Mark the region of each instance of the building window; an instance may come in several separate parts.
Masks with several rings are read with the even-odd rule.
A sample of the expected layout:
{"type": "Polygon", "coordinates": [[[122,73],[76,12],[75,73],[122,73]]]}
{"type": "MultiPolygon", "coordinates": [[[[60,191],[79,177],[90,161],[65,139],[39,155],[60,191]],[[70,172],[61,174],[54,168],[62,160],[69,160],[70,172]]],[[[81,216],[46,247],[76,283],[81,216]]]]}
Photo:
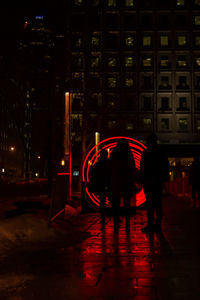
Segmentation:
{"type": "Polygon", "coordinates": [[[195,25],[199,26],[200,24],[200,16],[196,16],[194,17],[195,21],[195,25]]]}
{"type": "Polygon", "coordinates": [[[147,117],[143,118],[143,123],[144,129],[151,129],[152,123],[152,119],[147,117]]]}
{"type": "Polygon", "coordinates": [[[107,87],[110,88],[116,88],[117,86],[117,78],[115,77],[108,77],[107,80],[107,87]]]}
{"type": "Polygon", "coordinates": [[[169,110],[169,98],[167,97],[161,97],[161,106],[160,110],[169,110]]]}
{"type": "Polygon", "coordinates": [[[125,58],[125,67],[133,67],[134,65],[134,58],[132,56],[128,56],[126,57],[125,58]]]}
{"type": "Polygon", "coordinates": [[[196,100],[196,109],[199,110],[200,110],[200,97],[197,97],[196,100]]]}
{"type": "Polygon", "coordinates": [[[200,89],[200,76],[196,76],[195,79],[195,87],[196,89],[200,89]]]}
{"type": "Polygon", "coordinates": [[[134,130],[134,124],[131,122],[126,122],[126,130],[130,131],[134,130]]]}
{"type": "Polygon", "coordinates": [[[74,5],[79,6],[81,6],[83,4],[83,0],[74,0],[74,5]]]}
{"type": "Polygon", "coordinates": [[[187,77],[185,76],[179,76],[178,79],[178,83],[177,88],[180,89],[188,89],[189,87],[187,83],[187,77]]]}
{"type": "Polygon", "coordinates": [[[150,96],[143,96],[143,109],[146,110],[152,110],[152,97],[150,96]]]}
{"type": "Polygon", "coordinates": [[[169,77],[167,76],[161,76],[161,79],[159,88],[163,89],[167,89],[170,88],[169,81],[169,77]]]}
{"type": "Polygon", "coordinates": [[[169,130],[169,118],[161,118],[161,130],[169,130]]]}
{"type": "Polygon", "coordinates": [[[77,49],[82,47],[82,37],[73,37],[72,40],[72,44],[73,48],[77,49]]]}
{"type": "Polygon", "coordinates": [[[74,57],[73,55],[72,62],[72,67],[75,68],[82,68],[83,66],[83,57],[81,56],[75,55],[74,57]]]}
{"type": "Polygon", "coordinates": [[[160,67],[167,68],[165,67],[169,67],[169,61],[168,56],[161,56],[160,61],[160,67]]]}
{"type": "Polygon", "coordinates": [[[72,107],[73,111],[80,110],[82,109],[83,105],[83,94],[79,93],[73,93],[72,96],[72,107]]]}
{"type": "Polygon", "coordinates": [[[200,65],[200,57],[196,57],[195,59],[195,63],[196,67],[198,67],[199,69],[200,65]]]}
{"type": "Polygon", "coordinates": [[[144,36],[143,39],[143,46],[146,47],[150,47],[152,42],[151,37],[152,36],[144,36]]]}
{"type": "Polygon", "coordinates": [[[187,118],[179,118],[178,122],[179,128],[179,130],[184,131],[186,131],[188,128],[188,122],[187,118]]]}
{"type": "Polygon", "coordinates": [[[179,106],[177,110],[182,111],[188,110],[187,105],[187,98],[185,97],[180,97],[179,100],[179,106]]]}
{"type": "Polygon", "coordinates": [[[117,58],[115,57],[108,57],[107,62],[108,67],[116,67],[117,65],[117,58]]]}
{"type": "Polygon", "coordinates": [[[144,57],[143,60],[143,67],[148,68],[152,67],[152,58],[148,56],[149,57],[144,57]]]}
{"type": "Polygon", "coordinates": [[[125,77],[125,87],[130,88],[134,86],[134,82],[133,75],[131,74],[126,74],[125,77]]]}
{"type": "Polygon", "coordinates": [[[132,0],[125,0],[125,6],[129,7],[133,7],[134,5],[134,1],[132,0]]]}
{"type": "Polygon", "coordinates": [[[195,46],[199,47],[200,45],[200,36],[195,36],[195,46]]]}
{"type": "Polygon", "coordinates": [[[136,24],[136,14],[134,13],[125,13],[123,16],[123,18],[122,25],[128,30],[135,28],[136,24]]]}
{"type": "Polygon", "coordinates": [[[183,46],[181,47],[186,46],[187,42],[187,40],[186,36],[177,36],[177,45],[179,46],[183,46]]]}
{"type": "Polygon", "coordinates": [[[196,122],[196,130],[199,131],[200,131],[200,119],[197,119],[196,122]]]}
{"type": "Polygon", "coordinates": [[[100,89],[101,85],[101,81],[100,78],[99,73],[90,73],[89,75],[89,79],[88,81],[90,89],[100,89]]]}
{"type": "Polygon", "coordinates": [[[91,65],[90,63],[91,68],[95,68],[99,67],[100,63],[100,57],[96,56],[95,56],[91,58],[91,65]]]}
{"type": "Polygon", "coordinates": [[[125,40],[125,45],[128,47],[134,46],[134,37],[130,36],[132,37],[128,36],[130,37],[126,37],[125,40]]]}
{"type": "Polygon", "coordinates": [[[114,33],[109,33],[106,35],[105,42],[106,48],[110,49],[114,49],[118,48],[119,42],[119,35],[114,33]]]}
{"type": "Polygon", "coordinates": [[[142,79],[142,88],[145,89],[152,89],[153,87],[153,81],[152,76],[144,75],[142,79]]]}
{"type": "Polygon", "coordinates": [[[72,88],[75,89],[82,89],[83,83],[83,73],[72,73],[72,88]]]}
{"type": "Polygon", "coordinates": [[[109,120],[108,123],[108,129],[115,129],[117,123],[116,120],[109,120]]]}
{"type": "Polygon", "coordinates": [[[117,3],[117,0],[108,0],[107,2],[107,6],[110,7],[116,7],[117,3]]]}
{"type": "Polygon", "coordinates": [[[177,6],[184,6],[185,4],[185,0],[177,0],[176,2],[177,6]]]}
{"type": "Polygon", "coordinates": [[[177,61],[177,67],[182,67],[180,68],[185,67],[187,66],[187,61],[186,56],[180,55],[182,56],[178,56],[177,61]]]}
{"type": "Polygon", "coordinates": [[[98,36],[92,36],[91,41],[91,45],[92,47],[96,47],[100,46],[100,37],[98,36]]]}
{"type": "Polygon", "coordinates": [[[169,40],[168,36],[160,36],[160,46],[165,47],[169,45],[169,40]]]}

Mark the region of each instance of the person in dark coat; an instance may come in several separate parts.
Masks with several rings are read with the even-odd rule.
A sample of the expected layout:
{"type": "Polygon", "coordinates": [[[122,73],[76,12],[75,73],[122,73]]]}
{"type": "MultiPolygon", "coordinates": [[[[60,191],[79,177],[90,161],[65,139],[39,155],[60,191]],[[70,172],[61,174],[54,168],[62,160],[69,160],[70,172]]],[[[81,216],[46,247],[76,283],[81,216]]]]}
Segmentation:
{"type": "Polygon", "coordinates": [[[101,222],[104,223],[105,221],[105,216],[106,198],[108,195],[108,154],[107,150],[103,149],[100,151],[100,155],[98,160],[91,169],[89,174],[90,184],[89,188],[91,192],[95,193],[99,198],[100,202],[101,222]]]}
{"type": "Polygon", "coordinates": [[[109,176],[110,176],[109,182],[110,198],[113,213],[114,227],[115,231],[119,230],[118,229],[120,219],[119,218],[120,203],[120,199],[123,198],[125,208],[126,218],[126,230],[129,231],[130,229],[130,201],[133,191],[135,177],[136,171],[134,158],[127,140],[122,138],[118,143],[112,152],[110,156],[109,164],[110,166],[109,176]]]}
{"type": "Polygon", "coordinates": [[[200,164],[199,157],[195,157],[193,162],[190,168],[189,177],[189,182],[192,186],[192,199],[196,200],[196,196],[198,196],[198,200],[200,200],[200,164]]]}
{"type": "Polygon", "coordinates": [[[147,138],[147,148],[143,151],[141,160],[140,169],[140,177],[141,181],[144,191],[146,199],[147,211],[148,222],[146,227],[142,228],[142,232],[161,231],[162,215],[162,199],[163,183],[169,179],[169,164],[167,156],[159,150],[157,143],[157,138],[156,134],[152,133],[147,138]],[[156,214],[156,221],[154,225],[154,214],[156,214]]]}

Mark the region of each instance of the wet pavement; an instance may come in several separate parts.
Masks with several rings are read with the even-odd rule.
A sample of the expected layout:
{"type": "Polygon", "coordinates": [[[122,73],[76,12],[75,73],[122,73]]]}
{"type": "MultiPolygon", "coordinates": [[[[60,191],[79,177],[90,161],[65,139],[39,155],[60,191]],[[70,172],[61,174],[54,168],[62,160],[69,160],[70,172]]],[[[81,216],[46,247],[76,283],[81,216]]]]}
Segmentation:
{"type": "Polygon", "coordinates": [[[0,299],[4,300],[52,300],[76,300],[81,299],[86,300],[127,300],[131,299],[138,300],[178,299],[176,300],[200,299],[200,212],[199,203],[194,203],[188,198],[177,198],[168,196],[164,198],[164,211],[163,230],[162,234],[155,233],[150,235],[141,232],[141,228],[146,224],[146,211],[141,209],[136,211],[131,217],[131,225],[130,232],[126,234],[124,217],[122,215],[118,234],[114,232],[112,218],[107,216],[105,225],[101,224],[99,214],[86,214],[77,216],[72,220],[66,220],[67,228],[67,233],[62,234],[57,240],[49,238],[44,242],[22,243],[16,247],[9,250],[1,259],[0,284],[0,299]],[[77,238],[69,243],[69,234],[77,238]],[[79,238],[80,232],[88,234],[79,238]]]}

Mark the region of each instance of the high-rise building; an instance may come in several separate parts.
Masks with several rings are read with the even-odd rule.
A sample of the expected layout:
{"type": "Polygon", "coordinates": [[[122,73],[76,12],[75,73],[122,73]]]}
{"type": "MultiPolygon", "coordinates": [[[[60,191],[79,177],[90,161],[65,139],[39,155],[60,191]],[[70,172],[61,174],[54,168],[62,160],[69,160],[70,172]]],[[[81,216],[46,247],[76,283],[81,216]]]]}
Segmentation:
{"type": "Polygon", "coordinates": [[[185,149],[190,145],[191,153],[200,142],[199,134],[200,130],[200,0],[176,0],[172,1],[154,0],[108,0],[104,1],[96,0],[87,1],[81,0],[71,0],[67,12],[68,25],[66,35],[68,42],[67,56],[70,64],[67,75],[70,88],[72,104],[72,142],[75,154],[80,145],[84,134],[86,138],[86,147],[93,143],[95,130],[101,133],[101,138],[118,135],[125,135],[144,141],[149,132],[153,131],[157,133],[160,144],[169,145],[168,149],[173,149],[177,146],[184,145],[185,149]]]}

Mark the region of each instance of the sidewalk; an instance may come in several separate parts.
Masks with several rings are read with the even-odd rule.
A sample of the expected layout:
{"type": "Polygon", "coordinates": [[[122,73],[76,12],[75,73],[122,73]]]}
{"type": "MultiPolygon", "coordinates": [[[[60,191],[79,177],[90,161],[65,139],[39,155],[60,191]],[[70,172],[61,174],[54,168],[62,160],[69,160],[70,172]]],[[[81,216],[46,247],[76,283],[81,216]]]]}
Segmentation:
{"type": "Polygon", "coordinates": [[[141,228],[146,224],[146,210],[138,210],[131,218],[131,230],[128,235],[125,230],[125,221],[123,216],[118,235],[114,233],[112,219],[108,217],[104,227],[100,222],[99,214],[89,214],[79,215],[64,222],[57,222],[57,226],[65,223],[68,231],[67,237],[87,232],[86,236],[78,241],[78,235],[76,243],[67,243],[62,234],[62,239],[57,242],[38,245],[34,244],[30,247],[22,247],[10,252],[1,263],[0,285],[3,279],[3,275],[7,276],[10,270],[10,280],[14,282],[13,286],[0,291],[0,299],[7,300],[67,300],[76,300],[81,299],[86,300],[153,300],[184,300],[200,298],[200,286],[199,282],[200,266],[200,210],[198,203],[194,205],[189,199],[183,199],[172,197],[165,197],[164,204],[163,234],[148,235],[141,232],[141,228]]]}

